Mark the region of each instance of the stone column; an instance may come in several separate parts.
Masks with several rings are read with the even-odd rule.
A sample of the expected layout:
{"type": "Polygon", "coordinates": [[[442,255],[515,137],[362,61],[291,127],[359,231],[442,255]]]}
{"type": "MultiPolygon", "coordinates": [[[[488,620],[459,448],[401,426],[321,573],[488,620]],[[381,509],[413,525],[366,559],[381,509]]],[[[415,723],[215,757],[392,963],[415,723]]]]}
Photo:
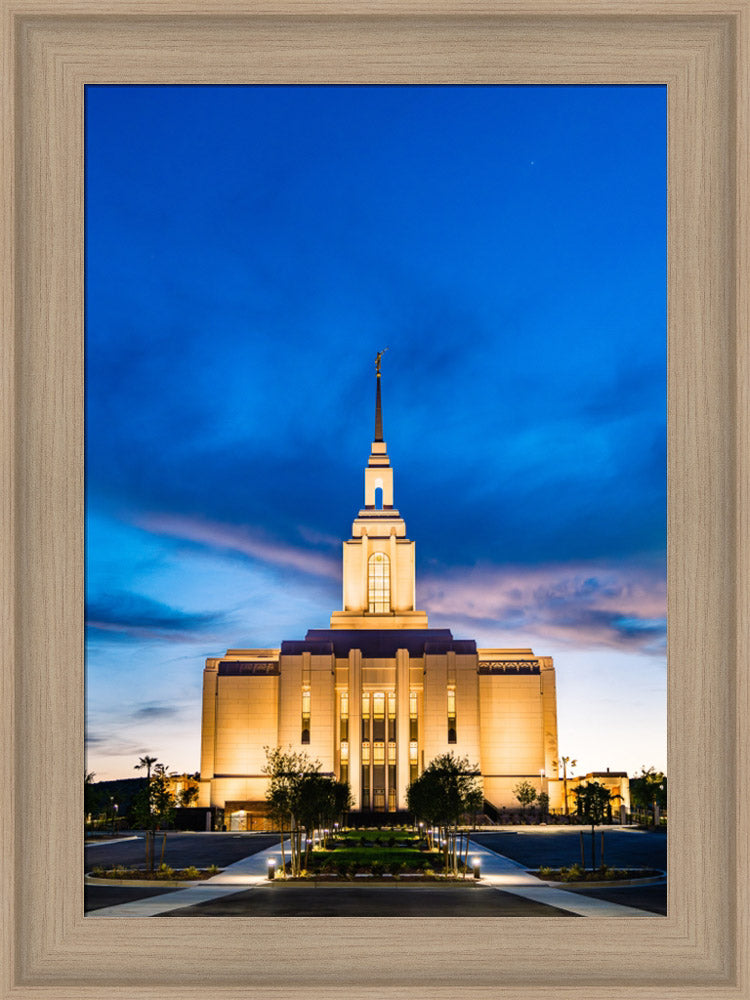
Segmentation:
{"type": "Polygon", "coordinates": [[[353,806],[355,810],[361,808],[361,700],[362,696],[361,675],[361,662],[362,658],[360,650],[352,649],[349,652],[349,664],[348,669],[349,685],[349,782],[353,799],[353,806]]]}
{"type": "Polygon", "coordinates": [[[397,809],[406,809],[406,790],[409,783],[409,707],[410,675],[409,671],[410,661],[408,650],[399,648],[396,652],[396,706],[397,722],[396,726],[397,758],[397,769],[396,773],[397,783],[397,809]]]}

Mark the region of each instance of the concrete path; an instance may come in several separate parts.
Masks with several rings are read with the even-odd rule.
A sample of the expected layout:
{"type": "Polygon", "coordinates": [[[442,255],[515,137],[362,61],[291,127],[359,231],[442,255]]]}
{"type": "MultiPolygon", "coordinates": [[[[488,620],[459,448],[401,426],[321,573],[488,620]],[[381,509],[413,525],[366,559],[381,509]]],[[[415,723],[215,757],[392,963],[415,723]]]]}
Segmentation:
{"type": "Polygon", "coordinates": [[[654,917],[655,913],[603,900],[572,893],[557,887],[556,883],[545,882],[527,872],[523,866],[512,860],[470,840],[469,845],[469,858],[479,858],[482,882],[504,892],[508,892],[536,902],[546,904],[580,916],[615,917],[654,917]]]}
{"type": "MultiPolygon", "coordinates": [[[[278,844],[228,866],[221,872],[198,885],[164,895],[136,900],[91,911],[86,915],[92,917],[151,917],[248,890],[267,880],[268,858],[273,857],[281,861],[280,848],[278,844]]],[[[290,845],[289,840],[284,846],[288,856],[290,845]]]]}

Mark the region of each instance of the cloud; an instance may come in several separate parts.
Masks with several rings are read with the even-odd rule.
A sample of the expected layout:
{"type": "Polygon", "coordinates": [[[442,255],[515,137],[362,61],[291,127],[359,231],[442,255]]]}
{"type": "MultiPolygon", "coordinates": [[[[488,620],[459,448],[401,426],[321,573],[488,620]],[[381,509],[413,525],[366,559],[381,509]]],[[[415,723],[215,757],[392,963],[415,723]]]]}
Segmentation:
{"type": "Polygon", "coordinates": [[[101,759],[107,756],[120,757],[132,757],[136,759],[151,752],[149,748],[141,744],[111,734],[107,735],[96,733],[86,733],[85,738],[85,745],[87,749],[96,749],[97,759],[101,759]]]}
{"type": "Polygon", "coordinates": [[[513,634],[517,641],[528,641],[532,636],[580,647],[606,647],[650,654],[663,652],[666,647],[666,585],[663,572],[656,567],[627,566],[611,568],[589,564],[571,566],[555,565],[530,569],[522,567],[498,569],[487,567],[451,571],[439,579],[427,579],[422,582],[420,604],[432,616],[448,622],[459,622],[468,629],[513,634]]]}
{"type": "Polygon", "coordinates": [[[150,638],[176,640],[192,638],[226,622],[225,613],[209,612],[189,612],[174,608],[145,596],[131,592],[120,592],[101,596],[87,603],[86,624],[90,634],[106,635],[111,638],[124,640],[150,638]]]}
{"type": "Polygon", "coordinates": [[[279,568],[292,569],[313,576],[337,580],[340,575],[340,559],[287,544],[262,538],[256,533],[245,527],[222,524],[193,517],[163,514],[146,514],[136,520],[137,525],[151,533],[207,547],[215,550],[244,556],[279,568]]]}
{"type": "Polygon", "coordinates": [[[179,709],[171,703],[156,703],[144,705],[134,710],[131,714],[133,719],[137,721],[153,721],[173,717],[179,714],[179,709]]]}

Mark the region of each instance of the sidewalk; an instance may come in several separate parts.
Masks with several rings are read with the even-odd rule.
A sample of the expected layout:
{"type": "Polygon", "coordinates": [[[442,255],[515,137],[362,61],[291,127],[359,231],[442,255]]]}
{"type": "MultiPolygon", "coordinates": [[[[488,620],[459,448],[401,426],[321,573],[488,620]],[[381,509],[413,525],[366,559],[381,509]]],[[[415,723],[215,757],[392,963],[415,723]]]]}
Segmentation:
{"type": "MultiPolygon", "coordinates": [[[[267,880],[268,857],[275,857],[280,864],[281,846],[277,844],[228,866],[220,873],[206,880],[200,885],[155,896],[90,911],[86,917],[146,917],[157,916],[168,912],[248,890],[267,880]]],[[[290,844],[288,840],[284,845],[288,855],[290,844]]]]}
{"type": "Polygon", "coordinates": [[[651,912],[596,898],[570,893],[553,883],[547,883],[528,873],[524,867],[514,861],[470,840],[469,845],[469,858],[479,858],[482,883],[501,891],[506,892],[580,916],[617,917],[655,917],[651,912]]]}

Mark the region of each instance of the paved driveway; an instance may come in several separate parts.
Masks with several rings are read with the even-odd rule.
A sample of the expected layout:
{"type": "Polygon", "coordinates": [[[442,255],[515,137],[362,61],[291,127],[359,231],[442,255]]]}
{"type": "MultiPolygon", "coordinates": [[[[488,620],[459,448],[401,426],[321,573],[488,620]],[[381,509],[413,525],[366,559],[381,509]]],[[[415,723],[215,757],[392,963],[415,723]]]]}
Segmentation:
{"type": "Polygon", "coordinates": [[[571,914],[547,905],[485,887],[473,885],[445,888],[433,886],[413,887],[403,886],[341,887],[285,885],[274,883],[220,899],[169,912],[164,916],[185,917],[205,916],[310,917],[478,917],[525,916],[565,917],[571,914]]]}
{"type": "MultiPolygon", "coordinates": [[[[587,865],[591,864],[591,842],[590,827],[560,828],[552,826],[547,828],[521,827],[499,832],[474,833],[471,839],[530,868],[546,865],[552,867],[569,866],[580,861],[580,831],[584,832],[584,847],[587,865]]],[[[604,826],[596,829],[597,864],[599,857],[602,831],[604,835],[605,863],[613,867],[647,867],[667,871],[667,833],[654,833],[625,828],[604,826]]]]}

